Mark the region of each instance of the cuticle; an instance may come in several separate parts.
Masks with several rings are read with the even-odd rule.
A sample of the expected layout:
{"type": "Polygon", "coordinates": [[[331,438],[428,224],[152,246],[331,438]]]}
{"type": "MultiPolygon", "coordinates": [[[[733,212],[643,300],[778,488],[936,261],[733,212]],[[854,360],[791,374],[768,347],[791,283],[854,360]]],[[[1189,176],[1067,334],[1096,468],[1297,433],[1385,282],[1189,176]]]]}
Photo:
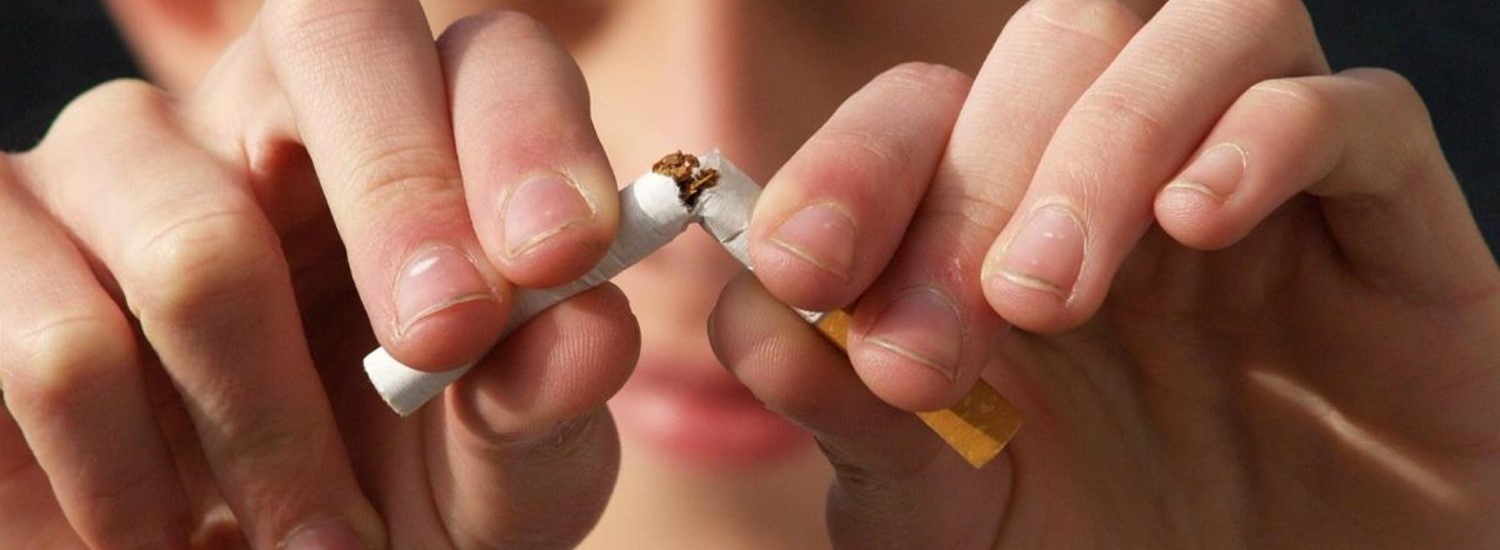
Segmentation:
{"type": "MultiPolygon", "coordinates": [[[[858,222],[849,210],[840,203],[832,200],[811,203],[791,212],[782,218],[766,236],[771,241],[821,270],[847,282],[852,278],[850,273],[839,273],[815,260],[810,253],[800,247],[776,237],[782,227],[795,216],[800,213],[818,206],[827,206],[839,212],[849,221],[852,235],[857,242],[860,233],[858,222]]],[[[850,243],[853,255],[850,264],[851,269],[858,265],[860,252],[860,247],[855,243],[850,243]]]]}

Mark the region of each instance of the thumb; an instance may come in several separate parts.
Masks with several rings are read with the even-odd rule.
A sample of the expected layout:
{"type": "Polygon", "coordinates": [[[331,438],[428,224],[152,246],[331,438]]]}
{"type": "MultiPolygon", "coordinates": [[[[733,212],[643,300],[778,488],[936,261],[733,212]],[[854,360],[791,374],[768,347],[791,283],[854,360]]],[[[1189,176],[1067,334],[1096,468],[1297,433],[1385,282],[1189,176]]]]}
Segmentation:
{"type": "Polygon", "coordinates": [[[607,283],[568,300],[532,319],[500,344],[495,351],[448,393],[442,408],[430,408],[426,419],[440,424],[435,435],[428,437],[433,499],[457,547],[573,547],[593,528],[612,492],[620,458],[618,435],[604,402],[624,384],[639,354],[640,336],[623,292],[607,283]]]}
{"type": "Polygon", "coordinates": [[[767,407],[809,430],[836,471],[829,499],[829,532],[838,548],[963,548],[992,546],[1007,508],[1013,484],[1010,453],[1003,453],[983,469],[974,469],[909,412],[888,405],[870,392],[843,356],[789,308],[775,300],[748,272],[730,283],[721,296],[710,323],[710,335],[719,358],[767,407]]]}

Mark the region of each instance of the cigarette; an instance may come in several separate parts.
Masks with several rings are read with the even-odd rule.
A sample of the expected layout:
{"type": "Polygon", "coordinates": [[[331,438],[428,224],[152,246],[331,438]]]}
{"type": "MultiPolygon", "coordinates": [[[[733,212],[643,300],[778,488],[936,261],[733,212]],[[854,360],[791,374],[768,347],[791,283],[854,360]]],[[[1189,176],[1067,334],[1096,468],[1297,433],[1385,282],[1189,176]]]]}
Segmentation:
{"type": "MultiPolygon", "coordinates": [[[[510,319],[501,334],[502,339],[540,312],[572,296],[603,283],[671,241],[695,221],[704,227],[737,260],[748,269],[748,227],[761,187],[715,150],[701,158],[679,152],[664,157],[648,172],[620,191],[621,216],[616,240],[593,270],[572,283],[548,289],[524,289],[517,292],[510,319]]],[[[975,468],[982,467],[999,454],[1019,429],[1021,416],[1017,408],[981,379],[959,404],[944,410],[918,413],[919,418],[975,468]]],[[[365,371],[383,399],[402,417],[413,413],[472,368],[473,364],[442,372],[424,372],[402,365],[381,347],[364,359],[365,371]]],[[[843,311],[819,312],[791,308],[839,348],[844,351],[850,317],[843,311]]]]}
{"type": "MultiPolygon", "coordinates": [[[[943,410],[916,413],[920,419],[974,468],[981,468],[999,454],[1019,430],[1022,420],[1019,410],[981,378],[958,404],[943,410]]],[[[760,186],[716,152],[704,156],[703,171],[713,170],[714,181],[708,189],[700,191],[699,208],[703,212],[698,221],[737,260],[747,268],[751,268],[748,252],[748,231],[750,215],[760,193],[760,186]]],[[[850,315],[843,311],[820,312],[791,308],[842,351],[846,352],[850,315]]]]}
{"type": "MultiPolygon", "coordinates": [[[[683,206],[677,182],[668,175],[654,170],[642,176],[620,191],[620,215],[617,238],[594,269],[573,282],[547,289],[519,289],[514,296],[514,304],[507,323],[500,334],[504,338],[539,313],[568,298],[605,282],[660,248],[684,231],[694,219],[692,210],[683,206]]],[[[364,357],[364,366],[367,375],[384,401],[401,416],[409,416],[472,368],[473,363],[443,372],[427,372],[414,369],[399,362],[382,347],[364,357]]]]}

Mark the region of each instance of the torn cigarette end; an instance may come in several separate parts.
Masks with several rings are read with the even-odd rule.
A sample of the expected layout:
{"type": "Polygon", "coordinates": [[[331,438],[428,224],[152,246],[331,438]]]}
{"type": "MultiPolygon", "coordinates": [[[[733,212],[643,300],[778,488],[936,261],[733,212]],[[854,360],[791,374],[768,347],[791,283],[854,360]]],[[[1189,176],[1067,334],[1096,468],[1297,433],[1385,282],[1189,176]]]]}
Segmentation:
{"type": "Polygon", "coordinates": [[[680,150],[665,156],[653,165],[652,172],[671,178],[677,185],[679,192],[679,200],[690,210],[696,207],[700,196],[706,190],[716,186],[720,174],[715,168],[703,168],[699,159],[694,155],[684,153],[680,150]]]}

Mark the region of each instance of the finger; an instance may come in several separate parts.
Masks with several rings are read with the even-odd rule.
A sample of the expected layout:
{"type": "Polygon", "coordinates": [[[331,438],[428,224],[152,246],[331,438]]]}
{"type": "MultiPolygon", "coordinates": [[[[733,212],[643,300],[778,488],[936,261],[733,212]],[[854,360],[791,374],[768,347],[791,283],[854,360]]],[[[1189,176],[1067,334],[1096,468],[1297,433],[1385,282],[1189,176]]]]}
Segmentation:
{"type": "Polygon", "coordinates": [[[1323,198],[1323,210],[1344,253],[1359,269],[1432,301],[1463,297],[1495,285],[1494,262],[1473,222],[1473,217],[1443,156],[1422,101],[1410,84],[1396,74],[1378,70],[1353,70],[1336,75],[1272,80],[1255,85],[1235,102],[1207,137],[1194,159],[1157,197],[1155,207],[1159,223],[1175,239],[1199,249],[1218,249],[1235,244],[1294,195],[1306,191],[1323,198]]]}
{"type": "Polygon", "coordinates": [[[611,493],[619,463],[619,445],[614,424],[603,403],[624,384],[640,352],[640,334],[623,293],[606,283],[542,313],[503,342],[494,353],[449,393],[444,415],[430,414],[445,435],[434,440],[433,481],[436,501],[458,547],[573,547],[594,527],[611,493]]]}
{"type": "Polygon", "coordinates": [[[147,546],[180,546],[185,544],[188,516],[183,491],[154,418],[141,374],[134,333],[114,302],[95,280],[89,267],[68,238],[21,188],[0,176],[0,257],[26,259],[7,268],[7,284],[0,287],[0,303],[7,304],[0,316],[0,369],[4,375],[7,406],[21,427],[41,467],[48,472],[59,503],[81,538],[95,545],[126,543],[147,546]]]}
{"type": "Polygon", "coordinates": [[[4,449],[0,458],[0,518],[0,546],[20,548],[73,548],[86,546],[67,521],[54,495],[46,474],[31,455],[19,427],[8,412],[0,412],[0,445],[4,449]]]}
{"type": "Polygon", "coordinates": [[[962,109],[934,181],[923,199],[894,261],[861,301],[851,328],[850,356],[864,380],[886,401],[911,410],[934,410],[953,404],[975,383],[1008,326],[986,303],[977,275],[984,256],[1021,197],[1050,136],[1072,104],[1115,57],[1140,24],[1139,17],[1115,0],[1045,0],[1030,3],[1013,17],[999,37],[962,109]]]}
{"type": "Polygon", "coordinates": [[[1236,2],[1189,0],[1167,4],[1141,31],[1071,109],[1052,138],[1013,221],[1006,225],[984,263],[984,290],[991,305],[1006,319],[1028,330],[1055,331],[1078,325],[1093,313],[1104,298],[1115,271],[1152,222],[1150,201],[1234,99],[1256,82],[1280,76],[1310,74],[1327,70],[1302,3],[1271,0],[1236,2]]]}
{"type": "MultiPolygon", "coordinates": [[[[30,449],[15,412],[44,399],[37,399],[30,380],[52,378],[29,371],[50,366],[19,361],[24,353],[15,341],[20,334],[37,331],[24,328],[36,314],[56,307],[36,308],[38,299],[78,281],[69,275],[65,252],[73,252],[72,246],[30,206],[30,198],[17,188],[5,157],[0,154],[0,254],[7,258],[27,258],[26,262],[13,262],[7,273],[8,283],[0,286],[0,302],[7,305],[0,313],[0,396],[6,409],[0,411],[0,519],[0,546],[20,548],[48,548],[77,547],[85,544],[66,518],[42,465],[30,449]],[[37,274],[61,275],[52,279],[40,279],[37,274]],[[40,289],[28,284],[48,280],[40,289]]],[[[183,540],[180,525],[175,540],[170,535],[172,504],[168,500],[165,505],[148,510],[108,509],[104,506],[73,513],[85,538],[96,545],[117,535],[123,540],[170,546],[183,540]],[[139,519],[141,529],[106,533],[106,529],[123,527],[121,520],[139,519]],[[155,526],[157,538],[141,535],[149,535],[155,526]]],[[[58,492],[73,496],[72,506],[76,509],[92,501],[86,495],[107,493],[96,486],[105,478],[78,460],[84,453],[68,453],[57,444],[71,441],[71,435],[92,438],[83,442],[92,452],[109,439],[97,433],[79,434],[96,426],[77,423],[75,417],[67,420],[42,418],[40,424],[63,427],[63,432],[37,435],[48,442],[47,451],[64,450],[64,456],[53,456],[48,465],[54,472],[83,472],[82,476],[60,479],[58,492]]],[[[115,469],[147,479],[147,485],[164,481],[159,472],[170,472],[170,464],[163,459],[159,469],[130,471],[131,466],[142,466],[152,454],[151,438],[119,438],[134,444],[129,448],[119,448],[118,462],[108,462],[104,469],[115,469]]],[[[111,393],[102,393],[97,408],[129,400],[111,393]]],[[[120,418],[132,416],[126,410],[111,423],[113,428],[132,428],[120,418]]],[[[149,407],[135,409],[145,420],[150,427],[149,407]]],[[[135,505],[151,503],[129,494],[120,500],[136,500],[135,505]]],[[[120,378],[116,365],[105,364],[120,378]]],[[[115,456],[97,455],[94,460],[115,456]]]]}
{"type": "Polygon", "coordinates": [[[488,257],[510,281],[529,287],[548,287],[571,281],[591,269],[611,243],[618,220],[616,182],[590,120],[589,97],[581,72],[563,47],[539,23],[515,12],[493,12],[464,19],[445,32],[438,43],[453,113],[455,138],[469,209],[488,257]]]}
{"type": "Polygon", "coordinates": [[[377,518],[357,487],[321,385],[308,353],[288,273],[276,236],[243,182],[183,137],[163,96],[141,83],[119,83],[100,88],[81,99],[60,117],[37,155],[38,181],[48,181],[45,203],[119,282],[126,300],[185,403],[216,480],[251,541],[260,547],[288,543],[293,536],[340,538],[346,543],[378,544],[382,537],[377,518]],[[128,121],[117,128],[99,129],[96,120],[128,121]]]}
{"type": "Polygon", "coordinates": [[[775,299],[748,273],[732,281],[720,297],[710,321],[710,337],[719,358],[767,407],[811,431],[837,473],[829,501],[829,528],[836,547],[953,548],[990,547],[1009,500],[1011,471],[1009,455],[1003,455],[984,469],[976,471],[929,432],[915,416],[885,404],[865,387],[844,358],[802,319],[775,299]]]}
{"type": "Polygon", "coordinates": [[[853,302],[881,272],[899,243],[908,220],[931,178],[970,82],[967,76],[947,67],[912,63],[885,72],[851,97],[772,179],[759,200],[752,224],[751,254],[757,273],[774,294],[797,306],[821,311],[839,308],[853,302]]]}
{"type": "Polygon", "coordinates": [[[314,0],[271,0],[264,5],[251,32],[263,47],[315,168],[335,222],[349,252],[350,270],[380,343],[406,365],[439,371],[474,361],[492,346],[503,327],[509,287],[490,265],[475,236],[464,193],[438,55],[420,6],[416,1],[326,2],[314,0]]]}

